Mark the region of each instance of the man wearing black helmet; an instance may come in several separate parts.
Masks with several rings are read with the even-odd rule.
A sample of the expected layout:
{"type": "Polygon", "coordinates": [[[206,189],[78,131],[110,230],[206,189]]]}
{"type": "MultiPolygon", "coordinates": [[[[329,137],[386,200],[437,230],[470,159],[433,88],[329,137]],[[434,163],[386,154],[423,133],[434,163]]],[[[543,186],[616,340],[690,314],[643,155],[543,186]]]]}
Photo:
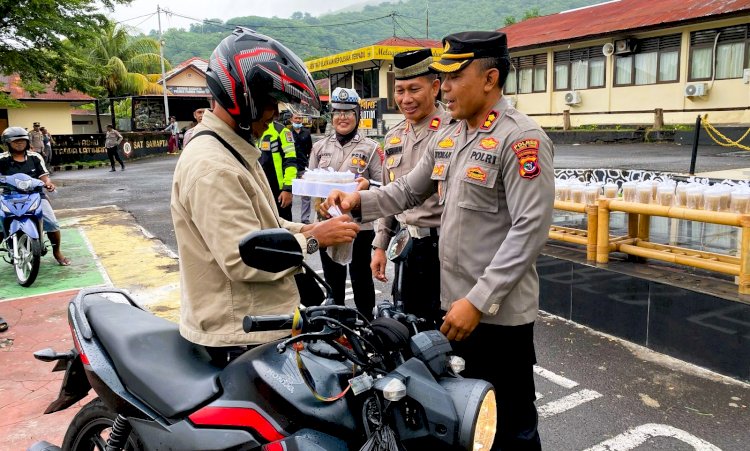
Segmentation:
{"type": "Polygon", "coordinates": [[[278,112],[278,102],[285,102],[290,109],[319,109],[320,105],[311,76],[299,58],[276,40],[247,29],[239,27],[220,43],[211,56],[207,72],[207,83],[214,100],[214,111],[206,111],[177,163],[172,186],[171,209],[180,258],[181,287],[180,332],[186,339],[207,347],[216,364],[223,364],[252,345],[268,342],[287,335],[289,331],[244,333],[241,322],[245,315],[292,314],[300,303],[300,294],[295,281],[295,269],[277,273],[269,273],[245,266],[239,256],[238,242],[251,231],[282,227],[294,233],[303,251],[311,255],[320,247],[351,242],[360,228],[345,217],[308,225],[290,222],[280,218],[268,181],[258,161],[262,153],[252,144],[261,136],[278,112]]]}
{"type": "MultiPolygon", "coordinates": [[[[41,180],[45,184],[45,188],[50,192],[54,191],[56,187],[52,182],[42,156],[38,153],[30,150],[31,139],[28,132],[23,127],[8,127],[2,134],[2,142],[7,145],[8,152],[0,155],[0,175],[11,175],[21,173],[41,180]]],[[[43,227],[51,244],[54,257],[60,266],[68,266],[71,262],[61,251],[61,233],[53,210],[46,195],[42,195],[41,204],[43,215],[43,227]]]]}

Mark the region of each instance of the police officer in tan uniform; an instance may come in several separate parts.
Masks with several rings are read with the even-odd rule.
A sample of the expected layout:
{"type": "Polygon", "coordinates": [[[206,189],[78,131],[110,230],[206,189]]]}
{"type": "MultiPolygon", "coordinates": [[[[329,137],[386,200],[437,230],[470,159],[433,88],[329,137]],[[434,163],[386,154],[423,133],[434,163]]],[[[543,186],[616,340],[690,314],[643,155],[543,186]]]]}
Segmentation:
{"type": "MultiPolygon", "coordinates": [[[[394,99],[406,119],[388,131],[384,141],[384,167],[382,181],[385,185],[409,173],[415,166],[440,127],[450,122],[450,114],[436,102],[440,87],[440,82],[437,76],[429,67],[433,60],[430,48],[404,52],[394,55],[393,65],[395,78],[394,99]]],[[[438,203],[438,195],[434,194],[422,204],[398,215],[379,219],[376,227],[377,231],[373,246],[374,251],[370,266],[374,277],[385,283],[386,256],[385,251],[391,238],[401,228],[407,228],[412,239],[412,248],[401,270],[400,277],[402,281],[400,296],[404,303],[404,311],[429,320],[433,327],[442,323],[440,308],[440,268],[438,252],[438,243],[440,231],[440,219],[443,209],[438,203]]],[[[397,292],[399,276],[398,267],[394,279],[394,298],[397,292]]]]}
{"type": "Polygon", "coordinates": [[[452,34],[443,39],[444,51],[440,60],[430,66],[445,75],[441,88],[444,101],[455,122],[438,131],[434,144],[409,174],[381,189],[347,194],[333,192],[321,207],[338,203],[345,212],[359,207],[363,221],[412,208],[436,192],[443,207],[440,242],[442,309],[446,311],[441,330],[451,341],[455,351],[467,361],[464,376],[484,379],[492,383],[496,390],[499,424],[492,450],[540,450],[533,371],[536,360],[533,339],[533,327],[538,311],[539,282],[534,263],[546,242],[552,218],[554,195],[553,144],[541,128],[532,120],[509,105],[501,95],[510,65],[505,33],[477,31],[452,34]]]}
{"type": "MultiPolygon", "coordinates": [[[[332,121],[335,131],[331,136],[315,142],[309,160],[309,169],[322,168],[331,168],[335,171],[350,171],[358,177],[373,180],[380,180],[382,176],[382,166],[381,151],[379,143],[362,135],[358,130],[359,118],[359,94],[353,89],[336,87],[331,96],[332,121]]],[[[374,223],[363,224],[353,244],[352,259],[349,268],[355,304],[358,310],[367,317],[371,317],[375,303],[374,283],[371,276],[370,265],[374,232],[374,223]]],[[[347,270],[346,265],[336,264],[324,250],[320,255],[326,281],[332,286],[335,303],[343,306],[345,302],[345,286],[347,270]]]]}

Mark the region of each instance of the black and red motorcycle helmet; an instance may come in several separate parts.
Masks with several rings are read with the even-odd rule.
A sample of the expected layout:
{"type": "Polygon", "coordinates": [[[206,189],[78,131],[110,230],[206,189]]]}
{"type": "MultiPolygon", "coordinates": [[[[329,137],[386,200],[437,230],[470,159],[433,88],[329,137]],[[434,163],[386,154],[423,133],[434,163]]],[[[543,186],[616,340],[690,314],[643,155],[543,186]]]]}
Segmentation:
{"type": "Polygon", "coordinates": [[[312,77],[300,58],[278,41],[247,28],[238,27],[218,45],[211,56],[206,74],[208,88],[215,99],[233,118],[242,129],[249,129],[251,122],[258,120],[270,97],[286,105],[294,113],[311,116],[319,116],[320,102],[312,77]]]}

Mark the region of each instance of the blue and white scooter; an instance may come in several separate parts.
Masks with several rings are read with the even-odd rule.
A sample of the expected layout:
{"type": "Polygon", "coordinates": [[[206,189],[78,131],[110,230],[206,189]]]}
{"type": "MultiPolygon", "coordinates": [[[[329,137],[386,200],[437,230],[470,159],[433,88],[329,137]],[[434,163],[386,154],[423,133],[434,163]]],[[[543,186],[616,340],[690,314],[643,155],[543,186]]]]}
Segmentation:
{"type": "Polygon", "coordinates": [[[7,176],[0,176],[0,218],[2,222],[4,233],[0,249],[3,253],[3,259],[14,266],[18,283],[25,287],[31,286],[37,277],[40,265],[41,256],[46,254],[46,246],[43,241],[42,214],[42,196],[44,185],[42,181],[24,174],[16,174],[7,176]]]}

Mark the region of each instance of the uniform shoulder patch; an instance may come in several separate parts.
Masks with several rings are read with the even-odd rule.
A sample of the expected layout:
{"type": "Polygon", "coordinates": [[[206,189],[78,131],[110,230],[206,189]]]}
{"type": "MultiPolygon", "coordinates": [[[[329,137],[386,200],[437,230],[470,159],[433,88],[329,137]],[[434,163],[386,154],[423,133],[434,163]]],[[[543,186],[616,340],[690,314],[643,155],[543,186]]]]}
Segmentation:
{"type": "Polygon", "coordinates": [[[439,129],[441,123],[441,119],[437,116],[431,119],[431,120],[428,128],[431,130],[438,130],[438,127],[439,129]]]}
{"type": "Polygon", "coordinates": [[[499,116],[499,112],[495,110],[491,110],[487,115],[480,129],[485,130],[486,130],[490,129],[499,116]]]}
{"type": "Polygon", "coordinates": [[[519,163],[519,173],[522,178],[532,179],[538,176],[541,172],[541,168],[539,162],[538,154],[540,143],[538,139],[522,139],[511,144],[511,148],[515,153],[519,163]]]}

